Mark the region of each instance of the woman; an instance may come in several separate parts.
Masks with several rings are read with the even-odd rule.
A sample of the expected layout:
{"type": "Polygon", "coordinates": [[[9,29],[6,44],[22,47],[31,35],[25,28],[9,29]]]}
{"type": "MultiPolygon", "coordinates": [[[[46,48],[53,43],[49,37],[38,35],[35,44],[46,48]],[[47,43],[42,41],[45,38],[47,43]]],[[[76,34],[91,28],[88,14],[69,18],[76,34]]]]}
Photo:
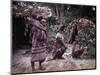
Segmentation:
{"type": "Polygon", "coordinates": [[[39,62],[39,69],[43,69],[42,64],[43,60],[44,61],[46,57],[46,51],[45,53],[46,48],[45,43],[46,45],[47,36],[47,32],[46,28],[47,29],[45,24],[44,26],[44,22],[47,22],[45,21],[47,20],[44,21],[42,18],[39,22],[39,20],[31,19],[32,23],[32,29],[31,27],[32,37],[32,54],[31,58],[32,72],[35,68],[33,67],[35,67],[34,63],[37,62],[39,62]],[[40,23],[40,21],[41,21],[41,22],[40,23]]]}

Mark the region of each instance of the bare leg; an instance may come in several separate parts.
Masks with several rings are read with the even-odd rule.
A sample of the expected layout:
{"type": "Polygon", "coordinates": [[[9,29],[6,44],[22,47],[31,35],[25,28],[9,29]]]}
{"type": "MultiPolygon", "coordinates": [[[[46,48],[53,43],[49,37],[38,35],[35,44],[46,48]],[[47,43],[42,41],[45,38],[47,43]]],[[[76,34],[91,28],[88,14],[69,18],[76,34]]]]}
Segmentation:
{"type": "Polygon", "coordinates": [[[39,68],[40,70],[44,70],[44,68],[42,66],[42,62],[44,61],[39,61],[39,68]]]}
{"type": "Polygon", "coordinates": [[[32,71],[36,70],[35,69],[34,63],[36,62],[31,62],[32,71]]]}

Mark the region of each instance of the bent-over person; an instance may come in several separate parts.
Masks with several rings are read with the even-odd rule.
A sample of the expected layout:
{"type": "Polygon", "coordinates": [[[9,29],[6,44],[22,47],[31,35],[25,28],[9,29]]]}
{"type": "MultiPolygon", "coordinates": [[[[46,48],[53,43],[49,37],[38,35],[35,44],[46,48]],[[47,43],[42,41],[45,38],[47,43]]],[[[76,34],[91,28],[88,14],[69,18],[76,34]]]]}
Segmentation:
{"type": "Polygon", "coordinates": [[[74,41],[73,44],[72,53],[72,57],[75,58],[80,58],[80,57],[82,54],[84,50],[80,45],[81,44],[76,41],[74,41]]]}
{"type": "Polygon", "coordinates": [[[56,35],[55,44],[52,52],[53,58],[54,59],[59,58],[57,59],[61,59],[63,54],[64,54],[65,51],[67,47],[66,46],[64,40],[63,32],[61,31],[63,31],[63,27],[60,27],[56,35]]]}

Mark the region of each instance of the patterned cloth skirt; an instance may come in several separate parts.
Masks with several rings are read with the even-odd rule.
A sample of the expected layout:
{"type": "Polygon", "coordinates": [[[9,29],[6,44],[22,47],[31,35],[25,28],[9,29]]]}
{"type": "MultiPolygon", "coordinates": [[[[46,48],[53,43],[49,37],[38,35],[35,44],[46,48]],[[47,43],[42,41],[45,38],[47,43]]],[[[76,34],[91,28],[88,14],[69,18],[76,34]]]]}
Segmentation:
{"type": "Polygon", "coordinates": [[[34,49],[32,52],[31,59],[32,62],[43,61],[45,60],[46,56],[46,48],[40,48],[42,49],[36,48],[38,49],[34,49]]]}

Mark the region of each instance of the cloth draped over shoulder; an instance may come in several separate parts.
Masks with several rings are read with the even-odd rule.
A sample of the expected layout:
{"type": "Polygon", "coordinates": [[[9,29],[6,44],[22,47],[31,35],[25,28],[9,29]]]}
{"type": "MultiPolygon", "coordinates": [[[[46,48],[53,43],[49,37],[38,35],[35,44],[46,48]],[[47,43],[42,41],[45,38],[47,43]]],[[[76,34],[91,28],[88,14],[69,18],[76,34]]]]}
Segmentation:
{"type": "Polygon", "coordinates": [[[31,61],[41,61],[45,60],[46,56],[46,46],[45,48],[47,37],[47,33],[45,29],[44,30],[45,26],[44,28],[43,26],[39,21],[35,20],[31,21],[33,22],[32,25],[33,25],[31,29],[32,35],[32,52],[31,61]]]}

